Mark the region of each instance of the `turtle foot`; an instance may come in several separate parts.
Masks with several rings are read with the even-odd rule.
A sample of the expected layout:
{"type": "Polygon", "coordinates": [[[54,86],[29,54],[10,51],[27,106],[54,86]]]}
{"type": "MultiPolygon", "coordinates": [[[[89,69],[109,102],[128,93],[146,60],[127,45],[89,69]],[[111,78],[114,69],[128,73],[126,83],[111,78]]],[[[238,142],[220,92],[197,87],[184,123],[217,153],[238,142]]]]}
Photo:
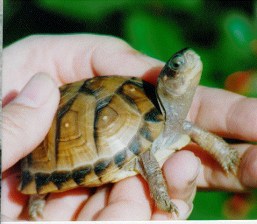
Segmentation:
{"type": "Polygon", "coordinates": [[[31,220],[39,220],[43,218],[43,210],[45,206],[45,195],[31,195],[29,201],[29,216],[31,220]]]}
{"type": "Polygon", "coordinates": [[[240,159],[237,151],[231,148],[227,151],[227,152],[225,156],[223,157],[222,158],[220,162],[223,168],[227,174],[230,172],[234,174],[235,175],[237,175],[239,163],[240,163],[240,159]]]}

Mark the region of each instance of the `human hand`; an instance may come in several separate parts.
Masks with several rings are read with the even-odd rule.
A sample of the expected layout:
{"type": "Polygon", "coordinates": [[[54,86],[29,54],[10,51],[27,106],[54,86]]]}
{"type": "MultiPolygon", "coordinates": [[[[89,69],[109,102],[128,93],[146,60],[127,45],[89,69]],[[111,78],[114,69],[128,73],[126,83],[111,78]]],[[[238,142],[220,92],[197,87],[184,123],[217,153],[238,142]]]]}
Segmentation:
{"type": "MultiPolygon", "coordinates": [[[[17,191],[19,167],[15,164],[22,158],[33,150],[42,140],[50,127],[52,119],[57,108],[59,97],[59,93],[55,82],[59,86],[63,84],[98,75],[117,75],[140,76],[149,81],[154,81],[163,65],[163,63],[140,54],[131,48],[124,42],[114,38],[92,35],[68,35],[64,36],[36,36],[27,38],[12,45],[4,50],[3,85],[3,137],[2,168],[3,172],[2,189],[2,211],[3,215],[12,219],[19,219],[25,217],[20,215],[29,198],[17,191]],[[51,78],[43,74],[33,75],[38,72],[50,74],[51,78]]],[[[57,194],[51,194],[47,199],[44,215],[45,220],[134,220],[166,219],[170,218],[170,214],[162,212],[155,208],[149,193],[147,185],[141,177],[135,176],[123,180],[115,184],[101,187],[93,194],[90,189],[81,188],[57,194]]],[[[220,188],[230,191],[237,191],[257,186],[256,167],[257,147],[245,144],[236,146],[242,159],[238,177],[230,176],[227,179],[224,173],[209,156],[198,150],[195,150],[196,146],[192,145],[188,149],[176,153],[166,161],[163,167],[163,172],[167,182],[170,194],[179,209],[180,218],[185,219],[190,215],[194,196],[197,186],[205,188],[220,188]],[[201,162],[195,155],[201,157],[201,162]]],[[[197,91],[193,104],[188,117],[202,127],[227,137],[231,137],[249,141],[257,141],[256,131],[257,127],[257,100],[247,98],[221,90],[200,87],[197,91]]]]}

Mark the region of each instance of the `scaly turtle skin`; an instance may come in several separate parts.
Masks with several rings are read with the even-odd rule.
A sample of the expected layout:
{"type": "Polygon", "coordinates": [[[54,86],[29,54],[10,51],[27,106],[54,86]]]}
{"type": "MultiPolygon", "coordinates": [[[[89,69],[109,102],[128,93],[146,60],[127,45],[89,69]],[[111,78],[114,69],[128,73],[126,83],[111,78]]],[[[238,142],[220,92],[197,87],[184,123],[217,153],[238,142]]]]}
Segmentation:
{"type": "Polygon", "coordinates": [[[236,173],[239,160],[235,150],[231,149],[222,139],[197,127],[185,119],[189,110],[196,88],[199,82],[202,70],[202,64],[198,55],[190,49],[183,49],[175,54],[166,64],[160,73],[156,90],[154,86],[144,81],[134,77],[111,76],[99,77],[68,84],[60,88],[61,96],[59,107],[48,134],[42,143],[22,161],[22,169],[20,189],[22,193],[31,195],[29,214],[35,219],[42,214],[44,203],[44,195],[48,193],[64,191],[81,186],[88,187],[96,187],[108,183],[112,183],[133,175],[140,173],[148,183],[151,194],[159,209],[170,212],[178,212],[176,207],[171,201],[167,192],[167,187],[160,168],[167,158],[175,151],[183,147],[193,140],[210,153],[221,165],[226,172],[230,171],[236,173]]]}

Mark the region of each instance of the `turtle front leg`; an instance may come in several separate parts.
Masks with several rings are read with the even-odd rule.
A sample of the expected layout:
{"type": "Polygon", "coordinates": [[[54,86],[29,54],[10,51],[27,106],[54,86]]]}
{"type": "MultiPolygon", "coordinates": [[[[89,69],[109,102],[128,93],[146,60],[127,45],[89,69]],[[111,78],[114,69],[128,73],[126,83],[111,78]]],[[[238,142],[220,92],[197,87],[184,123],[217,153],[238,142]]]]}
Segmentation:
{"type": "Polygon", "coordinates": [[[157,206],[160,210],[173,213],[174,211],[177,216],[178,216],[178,210],[176,206],[171,200],[168,194],[168,191],[166,182],[164,178],[160,167],[153,153],[149,150],[140,155],[140,162],[141,168],[140,166],[139,171],[146,180],[147,180],[152,198],[153,198],[157,206]]]}
{"type": "Polygon", "coordinates": [[[29,216],[31,220],[39,220],[39,218],[43,218],[43,210],[45,206],[45,204],[46,198],[48,194],[43,194],[39,195],[35,194],[37,195],[31,195],[29,199],[29,205],[28,203],[29,209],[29,216]]]}
{"type": "Polygon", "coordinates": [[[237,151],[230,147],[228,143],[227,143],[221,138],[216,135],[215,135],[200,128],[190,122],[186,121],[185,121],[183,125],[183,127],[186,132],[191,138],[191,139],[208,152],[216,159],[225,171],[227,173],[231,171],[234,175],[236,175],[238,170],[239,162],[239,157],[237,151]]]}

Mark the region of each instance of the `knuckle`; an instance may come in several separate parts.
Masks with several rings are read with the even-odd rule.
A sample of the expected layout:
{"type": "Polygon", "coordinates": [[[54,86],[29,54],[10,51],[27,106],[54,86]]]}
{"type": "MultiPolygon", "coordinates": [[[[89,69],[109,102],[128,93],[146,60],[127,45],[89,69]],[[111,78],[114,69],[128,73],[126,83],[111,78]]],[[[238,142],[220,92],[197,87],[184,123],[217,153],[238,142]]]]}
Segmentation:
{"type": "Polygon", "coordinates": [[[136,52],[136,50],[131,47],[126,41],[118,37],[110,36],[106,36],[104,37],[103,38],[103,42],[102,40],[101,45],[102,47],[102,43],[105,47],[113,49],[112,50],[112,54],[114,49],[114,51],[123,52],[136,52]]]}

